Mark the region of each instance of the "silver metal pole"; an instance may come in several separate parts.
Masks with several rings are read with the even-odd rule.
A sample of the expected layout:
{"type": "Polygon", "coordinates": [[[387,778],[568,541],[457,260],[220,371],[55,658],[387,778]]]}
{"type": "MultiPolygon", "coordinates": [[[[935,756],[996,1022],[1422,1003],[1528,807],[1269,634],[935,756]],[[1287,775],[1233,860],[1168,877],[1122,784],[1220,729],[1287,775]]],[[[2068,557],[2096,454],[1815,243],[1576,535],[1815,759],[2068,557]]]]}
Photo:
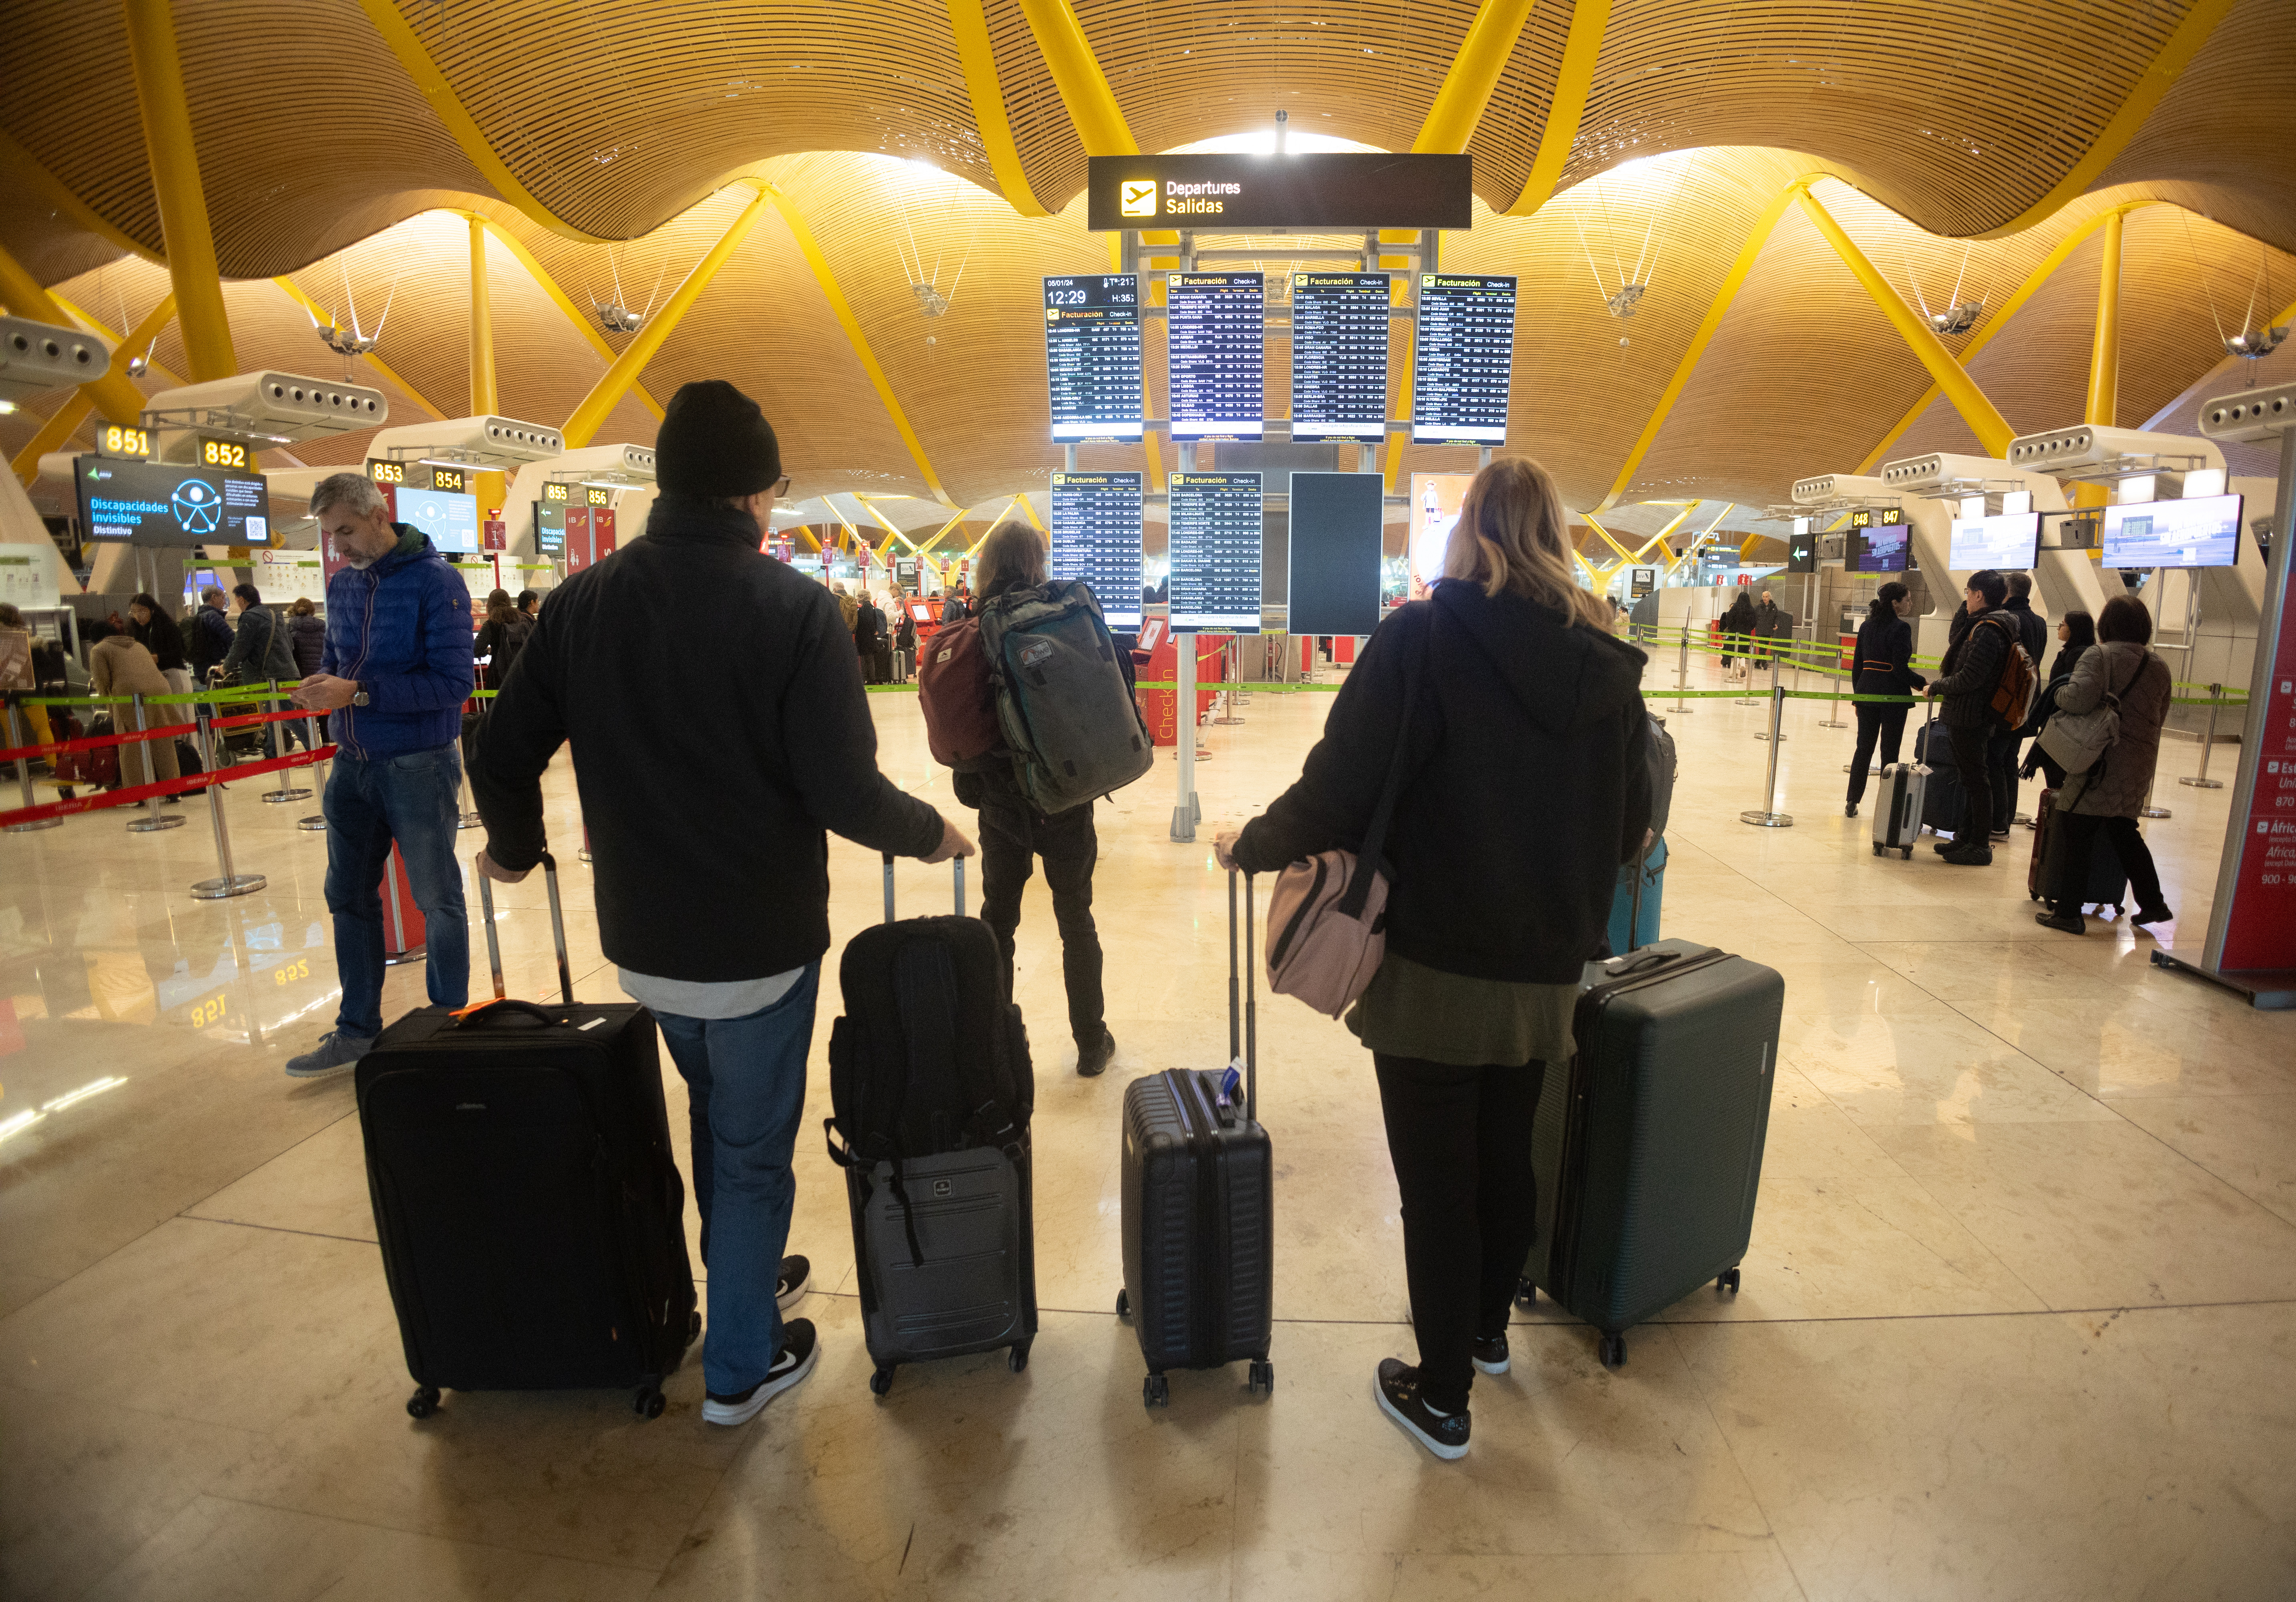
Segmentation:
{"type": "MultiPolygon", "coordinates": [[[[235,873],[222,806],[223,784],[211,771],[207,791],[220,870],[219,877],[196,882],[189,891],[195,900],[223,900],[250,893],[264,889],[267,880],[261,875],[245,875],[235,873]]],[[[199,702],[196,709],[204,745],[212,743],[212,731],[209,727],[212,713],[209,702],[199,702]]]]}
{"type": "MultiPolygon", "coordinates": [[[[181,813],[162,814],[159,797],[146,798],[142,814],[133,818],[127,826],[128,832],[151,833],[183,826],[186,820],[181,813]]],[[[156,764],[152,756],[150,743],[140,743],[130,748],[139,753],[143,764],[144,782],[150,783],[157,780],[156,764]]],[[[135,730],[140,735],[148,729],[143,698],[140,694],[131,693],[130,701],[135,730]]]]}
{"type": "Polygon", "coordinates": [[[1241,636],[1232,636],[1223,663],[1222,706],[1219,714],[1212,719],[1215,724],[1226,726],[1239,725],[1245,721],[1242,717],[1234,715],[1233,710],[1237,702],[1237,693],[1226,688],[1226,675],[1225,671],[1226,661],[1233,661],[1235,669],[1234,678],[1239,687],[1242,681],[1241,636]]]}
{"type": "MultiPolygon", "coordinates": [[[[1818,727],[1833,728],[1844,728],[1852,727],[1852,723],[1843,721],[1841,715],[1846,703],[1838,701],[1828,702],[1828,716],[1818,727]]],[[[1813,612],[1810,627],[1811,630],[1810,650],[1814,658],[1816,650],[1816,620],[1813,612]]],[[[1850,671],[1850,686],[1853,694],[1856,677],[1854,646],[1853,649],[1853,666],[1850,671]]],[[[1839,654],[1837,646],[1836,660],[1839,654]]]]}
{"type": "Polygon", "coordinates": [[[381,890],[385,914],[389,921],[392,950],[387,949],[383,960],[386,968],[424,960],[427,956],[427,941],[409,947],[406,943],[406,931],[398,887],[399,858],[395,847],[386,854],[381,890]]]}
{"type": "Polygon", "coordinates": [[[1170,839],[1180,842],[1193,842],[1199,812],[1194,785],[1195,742],[1195,658],[1197,637],[1193,634],[1175,635],[1177,673],[1175,729],[1177,741],[1177,794],[1171,822],[1170,839]]]}
{"type": "Polygon", "coordinates": [[[472,801],[466,756],[460,751],[458,739],[459,798],[463,805],[458,816],[457,826],[458,832],[481,826],[483,820],[472,801]]]}
{"type": "MultiPolygon", "coordinates": [[[[278,775],[278,788],[263,793],[261,799],[265,803],[280,804],[308,798],[314,793],[310,787],[291,787],[289,778],[293,769],[281,769],[278,775]]],[[[273,722],[263,726],[271,732],[269,744],[276,754],[284,756],[286,742],[279,731],[283,728],[282,723],[273,722]]],[[[283,710],[277,680],[274,678],[268,681],[269,693],[267,711],[275,713],[283,710]]]]}
{"type": "Polygon", "coordinates": [[[1742,812],[1741,820],[1751,825],[1766,827],[1789,827],[1792,826],[1792,817],[1775,809],[1778,749],[1784,738],[1780,729],[1784,697],[1784,689],[1774,683],[1773,690],[1769,756],[1766,778],[1764,808],[1742,812]]]}
{"type": "MultiPolygon", "coordinates": [[[[29,719],[22,716],[12,700],[6,707],[10,744],[20,747],[30,744],[29,719]]],[[[23,808],[38,805],[29,770],[29,760],[20,756],[15,760],[23,808]]],[[[60,826],[62,817],[49,817],[9,825],[5,832],[12,834],[32,832],[60,826]]]]}
{"type": "Polygon", "coordinates": [[[1688,650],[1688,629],[1686,622],[1681,627],[1677,667],[1677,701],[1671,712],[1676,715],[1687,715],[1694,710],[1687,707],[1683,695],[1686,690],[1688,650]]]}
{"type": "MultiPolygon", "coordinates": [[[[316,751],[325,742],[322,716],[316,710],[307,709],[307,735],[311,751],[316,751]]],[[[328,826],[323,811],[299,818],[296,827],[302,832],[324,833],[328,826]]],[[[314,774],[317,787],[323,789],[332,768],[331,760],[316,766],[324,770],[314,774]]]]}
{"type": "Polygon", "coordinates": [[[1768,731],[1757,731],[1754,737],[1759,740],[1771,741],[1774,744],[1788,738],[1780,730],[1775,709],[1782,706],[1784,694],[1780,679],[1780,659],[1774,652],[1769,658],[1773,678],[1772,692],[1774,712],[1771,727],[1768,731]]]}
{"type": "Polygon", "coordinates": [[[2211,699],[2201,753],[2201,762],[2198,776],[2180,778],[2179,783],[2185,786],[2204,789],[2221,789],[2223,783],[2208,778],[2209,761],[2225,687],[2219,683],[2213,683],[2210,686],[2211,699]]]}

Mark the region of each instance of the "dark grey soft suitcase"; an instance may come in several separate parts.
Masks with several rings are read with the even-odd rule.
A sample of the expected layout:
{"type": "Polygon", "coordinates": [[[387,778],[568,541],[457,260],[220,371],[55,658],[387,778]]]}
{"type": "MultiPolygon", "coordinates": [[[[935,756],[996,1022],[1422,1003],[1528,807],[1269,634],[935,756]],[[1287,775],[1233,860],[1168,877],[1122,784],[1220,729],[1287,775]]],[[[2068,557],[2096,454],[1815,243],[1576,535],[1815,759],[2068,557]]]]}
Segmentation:
{"type": "Polygon", "coordinates": [[[1117,1312],[1133,1320],[1148,1370],[1143,1401],[1150,1408],[1168,1401],[1168,1369],[1218,1368],[1249,1359],[1248,1390],[1272,1393],[1272,1153],[1268,1135],[1256,1121],[1256,1009],[1251,975],[1251,886],[1246,878],[1242,957],[1237,946],[1236,875],[1230,872],[1230,1066],[1219,1071],[1172,1070],[1136,1080],[1128,1089],[1124,1102],[1120,1208],[1125,1289],[1118,1296],[1117,1312]],[[1243,1010],[1238,1011],[1239,966],[1242,969],[1243,1010]]]}
{"type": "Polygon", "coordinates": [[[1611,1368],[1624,1362],[1623,1330],[1661,1310],[1707,1281],[1734,1293],[1751,1232],[1779,1039],[1784,984],[1777,972],[1742,957],[1678,940],[1663,940],[1622,957],[1588,965],[1573,1023],[1578,1048],[1567,1075],[1548,1075],[1537,1114],[1532,1148],[1539,1217],[1520,1297],[1527,1305],[1539,1289],[1601,1332],[1600,1358],[1611,1368]]]}

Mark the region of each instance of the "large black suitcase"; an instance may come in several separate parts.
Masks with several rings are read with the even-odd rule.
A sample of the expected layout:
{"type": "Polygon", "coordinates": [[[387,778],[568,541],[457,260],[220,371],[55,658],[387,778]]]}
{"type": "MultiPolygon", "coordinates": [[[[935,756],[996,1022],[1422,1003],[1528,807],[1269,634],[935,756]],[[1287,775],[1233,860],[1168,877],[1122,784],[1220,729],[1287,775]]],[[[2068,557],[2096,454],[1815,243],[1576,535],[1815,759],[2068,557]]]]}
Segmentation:
{"type": "Polygon", "coordinates": [[[636,1410],[647,1418],[662,1412],[661,1380],[678,1368],[701,1324],[683,1225],[684,1184],[672,1155],[653,1018],[642,1006],[577,1004],[572,998],[554,862],[544,856],[562,997],[555,1006],[505,999],[488,881],[479,876],[496,1000],[458,1012],[426,1006],[386,1029],[356,1067],[356,1086],[372,1200],[385,1269],[415,1391],[406,1408],[418,1419],[437,1408],[440,1391],[636,1386],[636,1410]]]}
{"type": "Polygon", "coordinates": [[[1267,1131],[1256,1120],[1256,1008],[1251,974],[1251,886],[1244,882],[1243,956],[1237,947],[1236,875],[1230,870],[1230,1064],[1222,1071],[1172,1070],[1136,1080],[1124,1100],[1120,1205],[1124,1280],[1116,1311],[1133,1321],[1149,1372],[1143,1387],[1145,1406],[1168,1402],[1168,1369],[1218,1368],[1249,1359],[1248,1390],[1272,1393],[1272,1149],[1267,1131]],[[1243,969],[1244,1002],[1239,1023],[1238,965],[1243,969]]]}
{"type": "Polygon", "coordinates": [[[1921,824],[1934,833],[1956,835],[1967,822],[1967,799],[1960,764],[1952,744],[1949,730],[1931,720],[1917,733],[1915,744],[1915,761],[1928,768],[1921,824]]]}
{"type": "Polygon", "coordinates": [[[1737,956],[1678,940],[1664,940],[1627,956],[1587,966],[1573,1023],[1578,1048],[1567,1075],[1548,1075],[1535,1120],[1533,1146],[1538,1223],[1520,1297],[1528,1305],[1538,1288],[1601,1332],[1600,1359],[1612,1368],[1625,1361],[1624,1332],[1709,1281],[1734,1293],[1751,1233],[1780,1031],[1784,984],[1777,972],[1737,956]]]}
{"type": "Polygon", "coordinates": [[[869,1387],[883,1397],[899,1364],[1006,1348],[1012,1371],[1025,1369],[1037,1327],[1029,1113],[1034,1092],[1024,1027],[1009,997],[996,935],[981,920],[965,916],[963,858],[955,859],[955,916],[895,921],[892,856],[885,856],[885,924],[849,941],[840,966],[845,1015],[834,1023],[830,1050],[833,1110],[830,1154],[846,1171],[865,1345],[875,1366],[869,1387]],[[872,1105],[887,1095],[899,1099],[886,1108],[872,1105]]]}
{"type": "MultiPolygon", "coordinates": [[[[2029,897],[2035,901],[2046,901],[2054,895],[2062,868],[2064,831],[2056,826],[2056,790],[2045,787],[2034,812],[2034,841],[2028,877],[2029,897]]],[[[2112,836],[2100,829],[2092,836],[2093,845],[2084,877],[2081,906],[2117,915],[2125,909],[2128,898],[2128,876],[2112,836]]]]}

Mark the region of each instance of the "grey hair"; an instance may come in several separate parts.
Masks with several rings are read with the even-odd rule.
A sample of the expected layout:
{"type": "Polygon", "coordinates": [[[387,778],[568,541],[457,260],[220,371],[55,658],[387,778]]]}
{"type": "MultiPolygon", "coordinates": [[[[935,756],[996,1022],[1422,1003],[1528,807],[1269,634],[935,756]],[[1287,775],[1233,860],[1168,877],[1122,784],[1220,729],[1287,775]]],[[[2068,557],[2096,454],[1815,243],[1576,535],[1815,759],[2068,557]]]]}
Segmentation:
{"type": "Polygon", "coordinates": [[[385,493],[366,474],[347,472],[331,475],[320,481],[312,493],[308,508],[315,518],[340,505],[357,515],[368,515],[389,505],[385,493]]]}
{"type": "Polygon", "coordinates": [[[218,586],[211,584],[201,587],[199,593],[202,602],[222,603],[226,598],[226,592],[218,586]]]}

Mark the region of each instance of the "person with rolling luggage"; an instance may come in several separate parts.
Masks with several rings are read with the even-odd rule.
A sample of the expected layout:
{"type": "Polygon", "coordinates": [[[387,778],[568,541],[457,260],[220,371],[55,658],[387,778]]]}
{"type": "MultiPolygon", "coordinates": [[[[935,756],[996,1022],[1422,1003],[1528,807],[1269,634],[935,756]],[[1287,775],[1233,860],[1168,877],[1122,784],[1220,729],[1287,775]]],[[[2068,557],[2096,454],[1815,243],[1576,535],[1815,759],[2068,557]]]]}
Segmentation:
{"type": "MultiPolygon", "coordinates": [[[[1907,697],[1904,702],[1853,702],[1857,732],[1849,780],[1844,816],[1856,818],[1868,784],[1869,767],[1877,752],[1884,770],[1898,763],[1904,727],[1914,691],[1926,687],[1927,679],[1910,667],[1913,640],[1906,613],[1910,605],[1910,592],[1904,583],[1893,580],[1882,585],[1869,605],[1869,615],[1860,625],[1854,653],[1853,694],[1907,697]]],[[[1919,808],[1915,808],[1915,827],[1918,829],[1919,808]]]]}
{"type": "MultiPolygon", "coordinates": [[[[1571,1022],[1587,958],[1603,941],[1620,867],[1640,850],[1650,818],[1649,722],[1639,692],[1644,653],[1609,635],[1604,604],[1576,582],[1562,502],[1549,473],[1517,456],[1485,466],[1469,485],[1430,599],[1397,609],[1378,628],[1340,693],[1300,780],[1238,833],[1221,833],[1215,849],[1222,865],[1263,873],[1345,849],[1385,864],[1384,954],[1348,1016],[1349,1027],[1373,1053],[1402,1209],[1406,1271],[1421,1361],[1382,1360],[1374,1377],[1375,1402],[1416,1442],[1445,1459],[1466,1453],[1473,1376],[1508,1371],[1507,1322],[1537,1225],[1532,1128],[1545,1077],[1573,1056],[1571,1022]]],[[[1271,972],[1300,920],[1270,914],[1271,972]]]]}
{"type": "MultiPolygon", "coordinates": [[[[1936,846],[1946,862],[1954,866],[1983,867],[1991,865],[1993,839],[2006,836],[2008,818],[1994,817],[1990,755],[1993,735],[2003,727],[2021,724],[2029,710],[2037,673],[2024,651],[2020,624],[2003,609],[2008,588],[2005,577],[1991,569],[1972,573],[1965,588],[1966,627],[1948,649],[1938,678],[1928,685],[1927,695],[1942,702],[1939,717],[1948,730],[1966,809],[1951,841],[1936,846]]],[[[1936,758],[1924,752],[1922,758],[1936,766],[1936,758]]]]}
{"type": "Polygon", "coordinates": [[[2172,920],[2152,854],[2139,830],[2137,818],[2154,778],[2161,733],[2174,696],[2171,676],[2164,661],[2149,648],[2152,622],[2142,600],[2124,593],[2107,601],[2096,620],[2097,645],[2082,655],[2056,697],[2056,711],[2042,737],[2069,772],[2064,788],[2052,796],[2055,862],[2047,871],[2051,885],[2051,910],[2035,916],[2041,925],[2075,935],[2087,932],[2082,912],[2094,859],[2107,842],[2126,871],[2139,906],[2128,921],[2139,928],[2172,920]],[[2064,760],[2070,745],[2056,736],[2070,732],[2075,719],[2095,719],[2101,726],[2101,750],[2091,760],[2064,760]]]}
{"type": "Polygon", "coordinates": [[[480,873],[515,883],[541,859],[545,844],[540,775],[562,743],[582,754],[575,772],[592,855],[601,944],[625,992],[652,1011],[688,1091],[696,1198],[708,1275],[704,1421],[738,1426],[810,1372],[818,1351],[811,1322],[780,1315],[807,1288],[807,1260],[784,1254],[797,1184],[791,1161],[802,1112],[821,960],[829,945],[827,830],[875,850],[939,862],[973,851],[966,835],[883,777],[854,645],[832,592],[759,551],[776,497],[786,489],[775,435],[755,402],[726,382],[687,383],[670,401],[656,441],[659,494],[642,538],[554,590],[475,740],[471,787],[488,834],[480,873]],[[658,642],[685,640],[680,678],[700,717],[659,717],[658,642]]]}

